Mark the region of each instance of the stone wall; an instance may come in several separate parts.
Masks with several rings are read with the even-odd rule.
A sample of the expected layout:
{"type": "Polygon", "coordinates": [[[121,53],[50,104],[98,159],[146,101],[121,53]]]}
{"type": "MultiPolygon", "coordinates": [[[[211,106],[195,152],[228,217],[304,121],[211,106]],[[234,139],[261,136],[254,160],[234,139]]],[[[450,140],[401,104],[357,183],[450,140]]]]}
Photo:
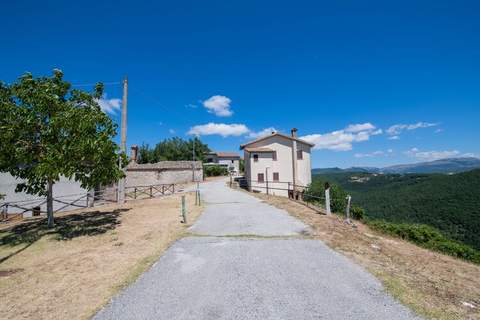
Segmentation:
{"type": "Polygon", "coordinates": [[[203,164],[199,161],[194,162],[192,161],[161,161],[161,162],[150,164],[140,164],[132,163],[127,167],[126,176],[126,187],[137,186],[141,186],[178,183],[185,183],[195,181],[203,181],[203,164]]]}
{"type": "MultiPolygon", "coordinates": [[[[193,182],[193,174],[192,169],[167,169],[157,170],[153,169],[149,170],[127,170],[126,177],[126,187],[137,186],[142,186],[163,184],[182,183],[193,182]]],[[[195,169],[195,181],[203,181],[203,169],[195,169]]]]}

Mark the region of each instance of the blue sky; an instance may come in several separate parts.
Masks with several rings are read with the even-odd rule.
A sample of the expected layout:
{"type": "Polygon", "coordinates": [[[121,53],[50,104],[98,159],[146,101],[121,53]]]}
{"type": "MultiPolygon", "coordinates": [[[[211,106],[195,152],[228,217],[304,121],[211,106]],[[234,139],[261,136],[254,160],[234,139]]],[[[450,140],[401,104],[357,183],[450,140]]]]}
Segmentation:
{"type": "MultiPolygon", "coordinates": [[[[480,154],[480,4],[475,1],[212,1],[138,1],[107,2],[87,1],[10,1],[3,4],[0,14],[3,30],[0,46],[0,79],[10,83],[25,71],[38,75],[50,74],[53,68],[60,68],[72,84],[83,85],[99,81],[119,83],[126,74],[129,78],[129,115],[128,144],[154,143],[171,136],[188,137],[188,132],[200,134],[213,150],[237,150],[240,145],[269,127],[286,133],[293,127],[317,145],[313,155],[313,167],[381,166],[435,159],[444,157],[480,154]]],[[[118,109],[121,90],[120,84],[108,84],[103,104],[116,122],[120,119],[118,109]]]]}

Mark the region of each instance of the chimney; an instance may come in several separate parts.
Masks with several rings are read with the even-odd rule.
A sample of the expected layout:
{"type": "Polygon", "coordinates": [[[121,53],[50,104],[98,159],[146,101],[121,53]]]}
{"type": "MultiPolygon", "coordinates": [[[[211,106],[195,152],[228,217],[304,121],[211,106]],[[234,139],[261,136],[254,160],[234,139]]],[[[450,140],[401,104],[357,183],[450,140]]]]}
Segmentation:
{"type": "Polygon", "coordinates": [[[131,148],[131,161],[135,163],[137,162],[138,148],[138,146],[136,145],[132,145],[131,148]]]}
{"type": "Polygon", "coordinates": [[[293,138],[297,138],[297,133],[298,129],[296,128],[292,128],[291,131],[291,137],[293,138]]]}

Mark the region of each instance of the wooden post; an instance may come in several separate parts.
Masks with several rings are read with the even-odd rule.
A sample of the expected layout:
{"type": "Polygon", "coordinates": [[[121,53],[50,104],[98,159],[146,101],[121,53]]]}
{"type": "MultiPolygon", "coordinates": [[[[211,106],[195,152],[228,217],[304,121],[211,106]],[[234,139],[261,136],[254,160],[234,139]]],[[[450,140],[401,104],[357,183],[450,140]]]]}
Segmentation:
{"type": "Polygon", "coordinates": [[[350,212],[351,200],[351,196],[349,195],[347,195],[346,200],[347,200],[346,213],[346,222],[349,223],[350,223],[350,212]]]}
{"type": "Polygon", "coordinates": [[[325,191],[325,201],[326,213],[327,215],[331,215],[330,200],[330,188],[326,188],[325,191]]]}
{"type": "Polygon", "coordinates": [[[94,206],[95,194],[95,190],[93,189],[91,190],[87,193],[87,207],[92,207],[94,206]]]}
{"type": "Polygon", "coordinates": [[[181,199],[181,203],[182,213],[183,220],[182,222],[186,224],[187,222],[186,206],[185,203],[185,195],[182,195],[181,199]]]}
{"type": "Polygon", "coordinates": [[[4,204],[4,205],[2,209],[2,215],[5,220],[9,219],[8,218],[8,203],[4,204]]]}
{"type": "Polygon", "coordinates": [[[266,194],[269,195],[269,191],[268,178],[268,167],[265,168],[265,173],[266,189],[266,194]]]}
{"type": "Polygon", "coordinates": [[[134,188],[134,199],[136,199],[137,192],[137,188],[135,186],[134,188]]]}
{"type": "Polygon", "coordinates": [[[152,186],[150,186],[150,198],[153,198],[153,195],[152,186]]]}

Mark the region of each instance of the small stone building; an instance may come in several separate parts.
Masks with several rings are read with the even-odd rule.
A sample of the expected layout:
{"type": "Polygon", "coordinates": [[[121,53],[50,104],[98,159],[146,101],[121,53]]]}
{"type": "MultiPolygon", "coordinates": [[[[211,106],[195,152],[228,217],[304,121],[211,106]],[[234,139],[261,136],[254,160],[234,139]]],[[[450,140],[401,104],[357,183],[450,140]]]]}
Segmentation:
{"type": "Polygon", "coordinates": [[[161,184],[184,183],[203,180],[203,167],[201,161],[161,161],[156,163],[138,164],[137,159],[138,147],[134,144],[131,149],[131,161],[126,169],[126,187],[137,186],[144,186],[161,184]]]}

